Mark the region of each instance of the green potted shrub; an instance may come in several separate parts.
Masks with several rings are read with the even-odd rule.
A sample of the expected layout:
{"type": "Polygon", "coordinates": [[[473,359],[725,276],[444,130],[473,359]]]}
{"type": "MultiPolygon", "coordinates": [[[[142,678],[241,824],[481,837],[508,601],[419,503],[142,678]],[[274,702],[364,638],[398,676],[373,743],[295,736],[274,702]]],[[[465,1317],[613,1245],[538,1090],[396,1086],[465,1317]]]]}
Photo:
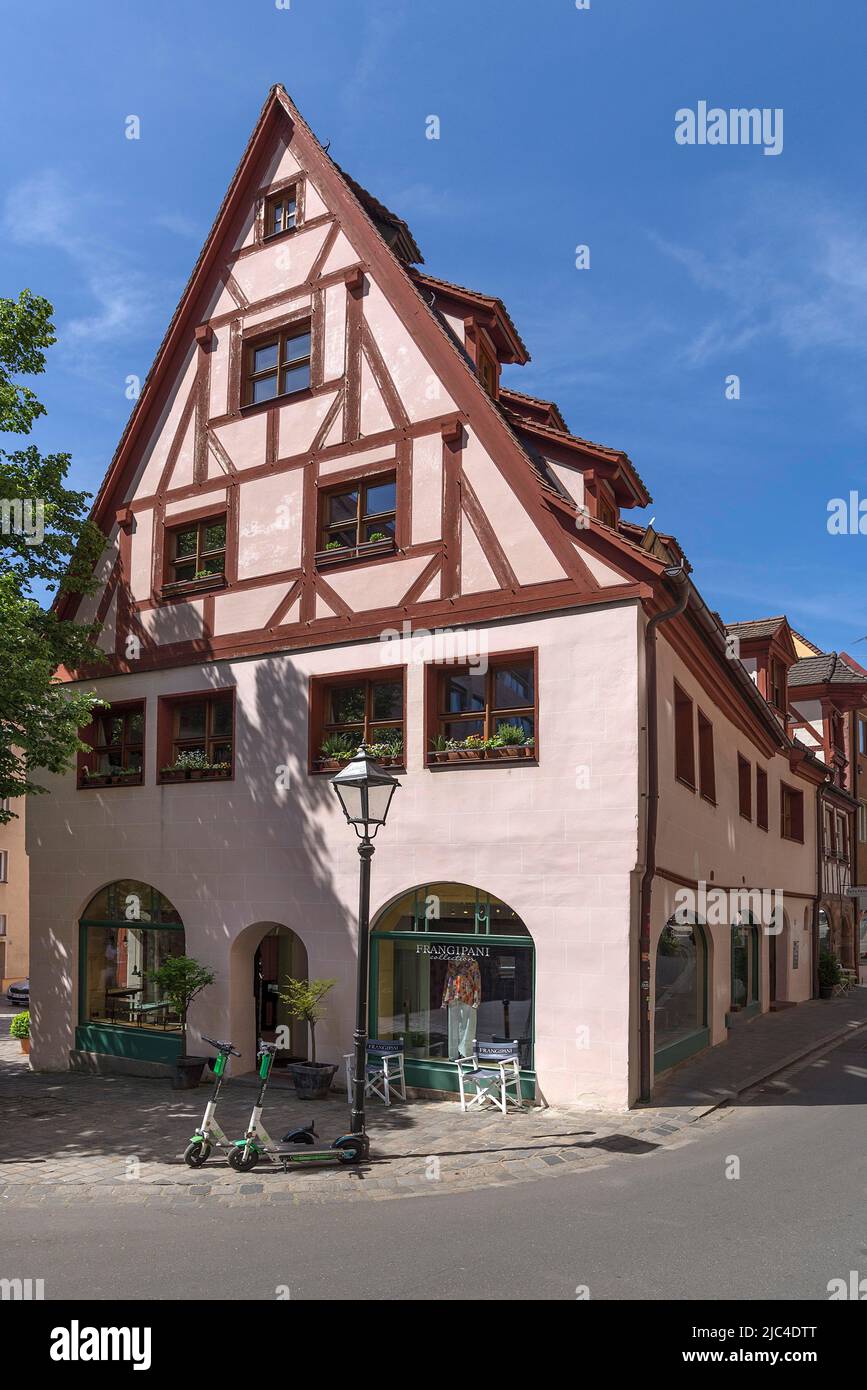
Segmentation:
{"type": "Polygon", "coordinates": [[[448,757],[448,739],[442,734],[434,736],[430,741],[430,746],[429,761],[438,763],[447,761],[448,757]]]}
{"type": "Polygon", "coordinates": [[[185,956],[169,957],[157,970],[148,973],[148,978],[154,982],[161,998],[178,1016],[181,1024],[181,1054],[177,1057],[172,1085],[176,1089],[191,1089],[199,1085],[207,1058],[187,1055],[187,1018],[190,1005],[201,992],[213,983],[215,976],[213,972],[193,958],[185,956]]]}
{"type": "Polygon", "coordinates": [[[311,1100],[327,1098],[338,1065],[318,1062],[316,1057],[315,1028],[325,1011],[322,1001],[336,983],[335,979],[299,980],[287,978],[285,992],[279,996],[291,1017],[307,1024],[310,1043],[310,1056],[307,1061],[293,1064],[289,1069],[299,1096],[311,1100]]]}
{"type": "Polygon", "coordinates": [[[842,977],[842,970],[839,962],[831,951],[825,949],[820,952],[818,967],[819,993],[820,999],[832,999],[835,987],[839,984],[842,977]]]}
{"type": "Polygon", "coordinates": [[[352,739],[346,734],[331,734],[324,739],[320,747],[320,757],[316,762],[320,770],[335,770],[351,760],[356,750],[356,746],[352,739]]]}
{"type": "Polygon", "coordinates": [[[30,1053],[30,1011],[23,1011],[13,1016],[10,1025],[10,1036],[19,1040],[22,1053],[26,1055],[30,1053]]]}

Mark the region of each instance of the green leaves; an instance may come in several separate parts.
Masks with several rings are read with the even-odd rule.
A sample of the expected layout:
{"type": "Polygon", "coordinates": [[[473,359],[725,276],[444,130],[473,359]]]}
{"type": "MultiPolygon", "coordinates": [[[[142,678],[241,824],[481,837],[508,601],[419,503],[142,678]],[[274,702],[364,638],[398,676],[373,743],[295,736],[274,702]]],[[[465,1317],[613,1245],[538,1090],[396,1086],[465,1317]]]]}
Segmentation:
{"type": "MultiPolygon", "coordinates": [[[[72,670],[105,660],[89,628],[61,619],[55,609],[46,611],[34,596],[34,585],[54,587],[61,593],[86,593],[94,589],[93,569],[105,546],[105,539],[87,516],[89,494],[65,487],[71,457],[66,452],[42,456],[34,444],[11,453],[0,450],[0,800],[44,790],[30,776],[30,769],[42,768],[58,774],[67,770],[79,748],[78,728],[89,723],[96,696],[61,685],[56,676],[61,667],[72,670]]],[[[44,372],[44,349],[55,341],[49,302],[24,290],[16,300],[0,298],[0,432],[26,434],[45,409],[31,390],[14,378],[44,372]]],[[[14,811],[0,811],[0,824],[14,817],[14,811]]]]}

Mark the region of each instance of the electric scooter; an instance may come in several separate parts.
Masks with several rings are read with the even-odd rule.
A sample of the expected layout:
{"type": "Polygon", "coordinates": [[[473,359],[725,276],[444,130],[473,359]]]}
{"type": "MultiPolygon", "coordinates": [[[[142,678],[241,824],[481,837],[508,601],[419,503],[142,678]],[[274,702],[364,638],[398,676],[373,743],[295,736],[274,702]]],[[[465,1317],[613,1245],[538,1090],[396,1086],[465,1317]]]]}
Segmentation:
{"type": "Polygon", "coordinates": [[[369,1155],[369,1142],[366,1135],[342,1135],[326,1148],[313,1147],[317,1138],[313,1120],[306,1126],[288,1131],[279,1144],[272,1140],[262,1124],[264,1100],[277,1048],[275,1044],[261,1042],[259,1049],[259,1086],[245,1138],[235,1142],[228,1152],[228,1163],[238,1173],[249,1173],[263,1157],[268,1162],[281,1161],[285,1172],[292,1163],[322,1164],[335,1163],[347,1164],[363,1161],[369,1155]]]}
{"type": "Polygon", "coordinates": [[[215,1084],[212,1095],[206,1106],[205,1113],[199,1129],[192,1138],[183,1155],[185,1163],[192,1168],[201,1168],[210,1156],[213,1146],[231,1151],[232,1143],[217,1122],[215,1116],[216,1106],[224,1077],[229,1056],[240,1057],[240,1052],[229,1042],[222,1042],[203,1037],[203,1041],[214,1047],[218,1054],[213,1065],[215,1084]]]}

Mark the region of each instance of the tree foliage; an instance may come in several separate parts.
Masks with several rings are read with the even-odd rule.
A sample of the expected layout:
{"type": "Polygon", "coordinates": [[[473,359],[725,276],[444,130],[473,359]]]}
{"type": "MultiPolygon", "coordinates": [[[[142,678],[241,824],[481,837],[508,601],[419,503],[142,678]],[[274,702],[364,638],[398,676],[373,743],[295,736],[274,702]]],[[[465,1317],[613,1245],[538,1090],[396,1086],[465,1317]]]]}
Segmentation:
{"type": "MultiPolygon", "coordinates": [[[[42,454],[32,442],[16,451],[0,450],[0,824],[16,815],[14,809],[3,811],[2,800],[44,790],[30,775],[39,768],[58,774],[68,769],[79,747],[78,728],[88,722],[96,700],[93,693],[72,689],[57,680],[58,668],[74,669],[103,659],[90,628],[59,617],[56,607],[45,610],[37,591],[55,589],[57,595],[88,592],[93,587],[92,570],[105,545],[104,537],[87,517],[89,494],[68,489],[64,483],[71,463],[69,453],[42,454]]],[[[16,300],[0,298],[0,434],[28,435],[45,409],[32,389],[17,378],[44,373],[46,348],[55,343],[51,304],[25,289],[16,300]]]]}

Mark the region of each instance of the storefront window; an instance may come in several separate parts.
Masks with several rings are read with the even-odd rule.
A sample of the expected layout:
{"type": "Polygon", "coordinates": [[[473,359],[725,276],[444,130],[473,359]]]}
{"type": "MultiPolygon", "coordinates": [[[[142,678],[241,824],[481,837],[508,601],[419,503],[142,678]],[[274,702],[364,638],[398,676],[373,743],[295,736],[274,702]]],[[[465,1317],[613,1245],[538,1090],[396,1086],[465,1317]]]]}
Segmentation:
{"type": "Polygon", "coordinates": [[[705,940],[701,927],[694,925],[680,925],[671,920],[663,929],[657,950],[655,1006],[655,1045],[657,1053],[687,1039],[706,1027],[706,991],[707,969],[705,940]]]}
{"type": "Polygon", "coordinates": [[[402,898],[381,916],[376,933],[374,992],[377,1036],[383,1040],[404,1039],[408,1061],[449,1064],[459,1055],[471,1055],[474,1042],[519,1041],[521,1068],[530,1069],[533,1064],[533,945],[526,926],[504,902],[466,886],[439,883],[420,888],[402,898]]]}
{"type": "Polygon", "coordinates": [[[150,976],[168,959],[185,954],[185,936],[179,915],[168,900],[149,885],[133,880],[112,882],[91,900],[80,923],[81,943],[83,1006],[82,1024],[113,1025],[160,1032],[180,1032],[180,1020],[150,976]]]}

